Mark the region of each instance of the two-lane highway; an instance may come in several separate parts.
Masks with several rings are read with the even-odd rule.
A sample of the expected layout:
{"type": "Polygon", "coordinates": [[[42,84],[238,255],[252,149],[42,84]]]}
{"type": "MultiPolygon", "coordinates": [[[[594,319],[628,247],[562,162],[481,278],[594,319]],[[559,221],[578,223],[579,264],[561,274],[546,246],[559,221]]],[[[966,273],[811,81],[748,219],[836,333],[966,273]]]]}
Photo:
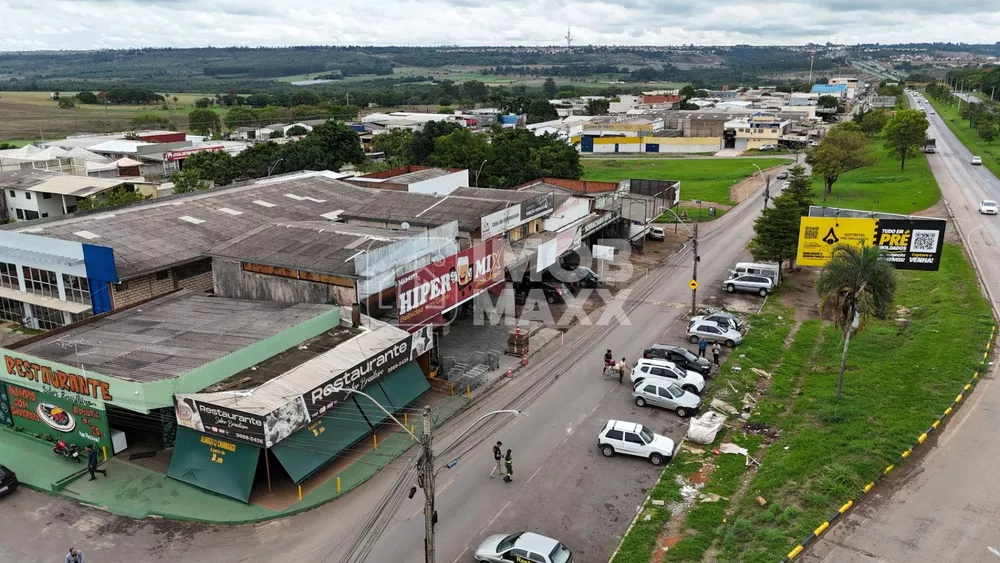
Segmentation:
{"type": "MultiPolygon", "coordinates": [[[[1000,389],[991,370],[988,378],[980,383],[972,396],[940,435],[936,447],[920,461],[904,468],[903,483],[895,492],[887,491],[865,501],[817,542],[802,560],[812,563],[997,563],[1000,559],[987,548],[1000,546],[1000,441],[996,430],[1000,408],[1000,389]]],[[[984,282],[996,311],[1000,288],[1000,217],[979,215],[978,208],[981,199],[1000,200],[1000,181],[984,167],[971,165],[971,154],[953,135],[938,115],[927,115],[932,125],[928,135],[937,139],[937,154],[928,155],[928,160],[984,282]]],[[[988,338],[986,334],[970,334],[968,338],[988,338]]]]}

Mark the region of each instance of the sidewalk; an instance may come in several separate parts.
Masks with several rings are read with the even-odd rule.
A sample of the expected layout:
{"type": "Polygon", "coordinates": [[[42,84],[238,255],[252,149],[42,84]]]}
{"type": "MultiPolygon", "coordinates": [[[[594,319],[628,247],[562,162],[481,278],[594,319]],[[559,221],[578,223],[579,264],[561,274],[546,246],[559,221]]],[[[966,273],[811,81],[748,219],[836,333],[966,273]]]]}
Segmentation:
{"type": "MultiPolygon", "coordinates": [[[[311,509],[344,495],[367,480],[416,444],[407,433],[384,425],[378,433],[378,448],[368,441],[366,452],[360,444],[354,451],[364,453],[340,464],[336,459],[325,471],[302,484],[303,497],[301,503],[295,498],[288,502],[268,502],[266,487],[257,487],[249,504],[213,494],[127,461],[116,457],[101,466],[109,473],[90,482],[84,463],[75,463],[58,459],[47,442],[28,437],[7,428],[0,428],[0,462],[15,471],[21,484],[30,488],[57,495],[119,515],[134,518],[158,517],[223,524],[253,523],[282,517],[311,509]]],[[[435,417],[434,425],[439,425],[465,407],[470,400],[464,395],[451,396],[431,391],[418,404],[431,406],[435,417]]]]}

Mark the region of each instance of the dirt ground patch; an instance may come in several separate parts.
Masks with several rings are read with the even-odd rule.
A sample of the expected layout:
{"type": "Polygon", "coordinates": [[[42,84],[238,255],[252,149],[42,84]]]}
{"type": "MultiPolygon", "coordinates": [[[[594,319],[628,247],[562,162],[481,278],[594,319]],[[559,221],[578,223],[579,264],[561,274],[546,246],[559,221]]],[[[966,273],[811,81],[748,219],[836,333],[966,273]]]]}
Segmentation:
{"type": "MultiPolygon", "coordinates": [[[[762,180],[759,174],[755,174],[734,185],[730,189],[730,200],[739,203],[746,199],[752,192],[758,189],[762,186],[762,180]]],[[[776,174],[778,170],[787,168],[794,163],[790,160],[787,165],[777,166],[763,170],[769,175],[772,171],[776,174]]],[[[777,183],[782,181],[777,180],[772,177],[771,186],[775,187],[777,183]]]]}
{"type": "MultiPolygon", "coordinates": [[[[146,108],[138,107],[123,111],[116,106],[106,116],[104,111],[95,108],[81,107],[69,109],[59,109],[53,101],[47,104],[35,103],[21,103],[9,101],[10,94],[0,94],[0,141],[15,139],[35,139],[50,140],[78,133],[98,133],[131,129],[130,119],[141,113],[157,113],[153,107],[146,108]]],[[[179,130],[186,126],[186,116],[165,115],[179,130]]]]}
{"type": "Polygon", "coordinates": [[[794,308],[796,317],[796,324],[801,324],[804,320],[815,319],[820,317],[818,309],[819,298],[815,291],[814,286],[821,270],[820,268],[808,268],[798,267],[794,273],[783,272],[781,287],[780,300],[781,304],[794,308]]]}

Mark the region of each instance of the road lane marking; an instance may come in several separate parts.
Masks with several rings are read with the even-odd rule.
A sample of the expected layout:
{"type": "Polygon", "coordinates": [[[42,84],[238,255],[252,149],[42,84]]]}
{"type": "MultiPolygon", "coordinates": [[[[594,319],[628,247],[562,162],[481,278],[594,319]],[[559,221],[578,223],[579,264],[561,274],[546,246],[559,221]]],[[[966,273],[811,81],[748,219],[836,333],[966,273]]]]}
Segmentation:
{"type": "Polygon", "coordinates": [[[467,545],[459,555],[460,556],[456,557],[452,563],[458,563],[461,558],[468,552],[468,547],[467,545]]]}
{"type": "Polygon", "coordinates": [[[492,526],[497,519],[505,510],[511,503],[509,500],[488,523],[485,527],[481,530],[480,535],[484,534],[486,529],[492,526]]]}
{"type": "Polygon", "coordinates": [[[526,482],[526,484],[530,483],[539,472],[540,471],[542,467],[540,465],[526,482]]]}

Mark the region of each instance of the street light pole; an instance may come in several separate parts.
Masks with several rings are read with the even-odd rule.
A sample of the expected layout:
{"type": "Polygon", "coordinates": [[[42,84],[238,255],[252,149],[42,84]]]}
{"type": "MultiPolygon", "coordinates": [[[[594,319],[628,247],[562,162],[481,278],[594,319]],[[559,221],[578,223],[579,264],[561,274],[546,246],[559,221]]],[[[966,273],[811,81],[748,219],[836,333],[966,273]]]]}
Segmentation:
{"type": "Polygon", "coordinates": [[[478,183],[479,177],[484,166],[488,161],[489,160],[484,160],[480,166],[476,173],[475,180],[475,187],[478,187],[478,183]]]}
{"type": "Polygon", "coordinates": [[[770,196],[769,187],[771,178],[769,174],[766,178],[765,190],[764,197],[765,201],[764,206],[766,208],[768,204],[770,196]]]}
{"type": "Polygon", "coordinates": [[[274,169],[277,165],[278,164],[284,160],[283,157],[275,161],[268,169],[267,177],[270,177],[274,169]]]}

